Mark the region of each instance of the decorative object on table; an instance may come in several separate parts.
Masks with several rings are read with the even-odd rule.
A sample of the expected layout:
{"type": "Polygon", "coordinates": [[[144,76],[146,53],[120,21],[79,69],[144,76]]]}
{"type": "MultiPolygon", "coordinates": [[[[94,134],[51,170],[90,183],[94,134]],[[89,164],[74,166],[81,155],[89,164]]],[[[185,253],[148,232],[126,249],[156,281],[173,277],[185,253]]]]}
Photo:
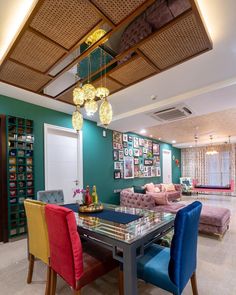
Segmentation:
{"type": "Polygon", "coordinates": [[[124,178],[127,179],[134,178],[134,158],[132,157],[124,157],[124,178]]]}
{"type": "Polygon", "coordinates": [[[97,186],[93,185],[92,198],[93,203],[98,203],[98,197],[96,189],[96,187],[97,186]]]}
{"type": "Polygon", "coordinates": [[[88,205],[80,205],[79,208],[79,212],[82,213],[92,213],[99,212],[103,211],[104,207],[101,203],[92,203],[88,205]]]}
{"type": "Polygon", "coordinates": [[[121,179],[121,171],[114,171],[114,179],[121,179]]]}
{"type": "Polygon", "coordinates": [[[84,203],[85,205],[89,205],[92,204],[92,198],[90,194],[90,189],[88,184],[86,187],[85,197],[84,195],[84,203]]]}
{"type": "Polygon", "coordinates": [[[128,135],[127,134],[123,134],[123,142],[127,142],[128,140],[128,135]]]}
{"type": "Polygon", "coordinates": [[[155,156],[159,156],[160,154],[160,145],[158,143],[154,143],[153,141],[153,146],[152,147],[153,151],[153,155],[155,156]]]}

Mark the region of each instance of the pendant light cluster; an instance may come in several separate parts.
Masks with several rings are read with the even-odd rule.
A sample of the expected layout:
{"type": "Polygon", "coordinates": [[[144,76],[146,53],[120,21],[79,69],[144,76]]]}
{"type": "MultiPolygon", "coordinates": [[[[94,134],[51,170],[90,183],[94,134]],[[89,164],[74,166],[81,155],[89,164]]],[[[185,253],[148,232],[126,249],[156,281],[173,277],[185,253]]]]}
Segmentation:
{"type": "MultiPolygon", "coordinates": [[[[106,70],[105,68],[104,81],[104,86],[101,86],[96,89],[91,83],[90,85],[91,66],[90,55],[88,58],[88,79],[87,83],[82,86],[82,87],[78,85],[73,91],[73,101],[76,106],[76,110],[73,112],[72,119],[72,123],[73,127],[77,132],[81,130],[83,125],[83,117],[81,113],[81,107],[84,107],[87,115],[92,116],[97,112],[98,108],[98,100],[101,100],[102,102],[99,109],[99,117],[102,124],[106,127],[109,125],[112,120],[113,111],[112,113],[112,107],[107,98],[109,94],[109,90],[106,86],[106,70]]],[[[102,52],[101,54],[101,67],[102,65],[102,52]]],[[[102,83],[102,77],[101,80],[102,83]]]]}

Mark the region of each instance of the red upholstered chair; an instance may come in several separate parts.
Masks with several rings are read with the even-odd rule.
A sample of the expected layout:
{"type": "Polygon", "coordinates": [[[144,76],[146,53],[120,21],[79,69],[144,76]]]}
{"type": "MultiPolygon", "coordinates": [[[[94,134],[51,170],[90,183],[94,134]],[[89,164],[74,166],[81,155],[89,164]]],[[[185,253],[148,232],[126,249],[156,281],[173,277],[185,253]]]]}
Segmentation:
{"type": "Polygon", "coordinates": [[[77,227],[74,213],[69,209],[55,205],[46,205],[45,212],[48,229],[50,251],[51,257],[50,256],[51,278],[51,295],[55,295],[56,288],[57,274],[59,275],[72,287],[74,294],[79,295],[82,287],[97,279],[99,277],[115,268],[118,264],[112,258],[111,251],[105,249],[94,244],[88,246],[89,242],[83,245],[84,249],[82,247],[79,235],[77,231],[77,227]]]}

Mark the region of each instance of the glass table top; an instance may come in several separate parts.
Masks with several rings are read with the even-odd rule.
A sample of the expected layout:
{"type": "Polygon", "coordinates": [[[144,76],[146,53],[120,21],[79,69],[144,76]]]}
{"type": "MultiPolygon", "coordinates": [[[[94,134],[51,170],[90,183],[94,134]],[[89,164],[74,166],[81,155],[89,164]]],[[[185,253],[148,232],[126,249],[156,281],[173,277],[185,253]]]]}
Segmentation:
{"type": "Polygon", "coordinates": [[[103,204],[105,209],[126,213],[138,215],[141,216],[137,220],[124,224],[117,223],[105,220],[97,217],[93,217],[88,215],[79,213],[75,213],[76,221],[78,226],[89,230],[94,232],[99,233],[112,238],[123,241],[127,243],[131,243],[136,240],[149,233],[171,222],[175,219],[175,214],[161,212],[157,212],[145,209],[123,207],[121,206],[107,204],[103,204]]]}

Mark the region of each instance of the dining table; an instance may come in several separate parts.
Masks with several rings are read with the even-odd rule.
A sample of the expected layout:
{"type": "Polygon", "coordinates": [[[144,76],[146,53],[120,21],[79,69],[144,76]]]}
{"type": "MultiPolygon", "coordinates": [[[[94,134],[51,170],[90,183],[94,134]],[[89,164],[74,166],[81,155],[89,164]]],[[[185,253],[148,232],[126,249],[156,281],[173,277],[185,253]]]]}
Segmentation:
{"type": "Polygon", "coordinates": [[[66,204],[64,206],[74,211],[76,219],[78,231],[81,238],[82,239],[88,240],[112,251],[113,258],[119,262],[124,275],[124,295],[134,295],[138,294],[137,279],[137,260],[144,255],[144,251],[151,243],[155,242],[172,230],[173,230],[174,224],[175,214],[154,211],[145,209],[124,207],[116,205],[107,204],[103,204],[104,208],[102,212],[92,213],[79,213],[79,204],[66,204]]]}

